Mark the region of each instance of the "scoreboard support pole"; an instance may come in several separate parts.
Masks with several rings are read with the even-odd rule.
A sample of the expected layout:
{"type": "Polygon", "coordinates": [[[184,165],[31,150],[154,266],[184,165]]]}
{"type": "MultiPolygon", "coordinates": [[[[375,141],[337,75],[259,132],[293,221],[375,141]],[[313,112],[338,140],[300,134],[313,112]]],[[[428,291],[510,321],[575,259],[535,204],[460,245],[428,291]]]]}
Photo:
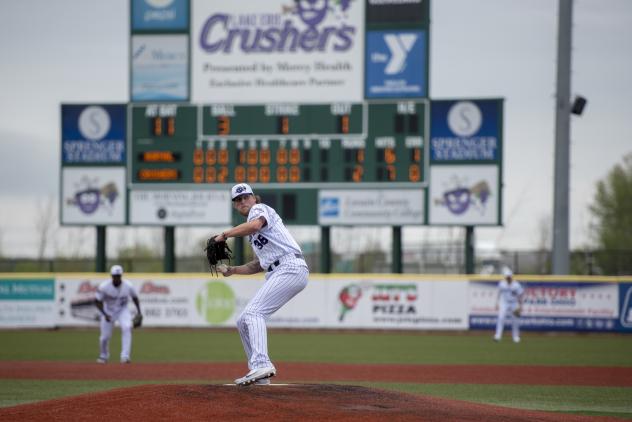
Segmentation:
{"type": "Polygon", "coordinates": [[[403,272],[402,259],[402,226],[393,226],[392,231],[392,266],[391,271],[395,274],[400,274],[403,272]]]}
{"type": "Polygon", "coordinates": [[[244,250],[244,238],[242,237],[235,237],[234,240],[234,246],[233,244],[234,251],[234,255],[235,265],[241,265],[245,264],[244,259],[245,259],[244,250]]]}
{"type": "Polygon", "coordinates": [[[164,272],[169,273],[175,273],[175,226],[165,226],[164,230],[165,250],[163,267],[164,265],[164,272]]]}
{"type": "Polygon", "coordinates": [[[106,226],[98,225],[96,228],[96,246],[95,269],[96,272],[106,272],[106,226]]]}
{"type": "Polygon", "coordinates": [[[465,249],[465,274],[474,274],[475,269],[474,268],[475,259],[474,238],[474,226],[466,226],[465,249]]]}
{"type": "Polygon", "coordinates": [[[321,226],[321,240],[320,263],[320,272],[324,274],[331,273],[331,257],[330,238],[330,234],[331,226],[321,226]]]}

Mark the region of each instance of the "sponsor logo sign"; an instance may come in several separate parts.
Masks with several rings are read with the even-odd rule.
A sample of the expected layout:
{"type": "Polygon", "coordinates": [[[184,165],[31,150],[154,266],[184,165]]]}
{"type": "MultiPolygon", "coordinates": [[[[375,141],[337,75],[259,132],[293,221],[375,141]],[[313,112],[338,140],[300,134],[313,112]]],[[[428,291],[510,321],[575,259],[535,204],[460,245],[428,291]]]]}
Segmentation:
{"type": "Polygon", "coordinates": [[[133,35],[132,40],[132,49],[131,53],[132,73],[131,83],[132,101],[185,101],[189,99],[189,64],[188,35],[133,35]]]}
{"type": "Polygon", "coordinates": [[[431,110],[430,159],[434,162],[459,161],[495,161],[499,159],[501,140],[500,123],[502,108],[502,103],[498,100],[475,100],[473,101],[431,101],[431,110]]]}
{"type": "Polygon", "coordinates": [[[174,31],[178,30],[182,31],[188,29],[189,19],[189,0],[132,0],[132,31],[155,30],[174,31]]]}
{"type": "Polygon", "coordinates": [[[125,186],[125,168],[71,167],[62,169],[62,201],[61,208],[63,224],[125,224],[126,193],[125,186]]]}
{"type": "Polygon", "coordinates": [[[394,31],[368,31],[366,37],[367,42],[366,53],[366,98],[411,97],[424,97],[428,96],[427,77],[427,31],[394,31]]]}
{"type": "Polygon", "coordinates": [[[55,299],[54,280],[50,279],[2,279],[0,282],[0,327],[7,328],[30,327],[50,327],[54,325],[54,309],[55,299]]]}
{"type": "Polygon", "coordinates": [[[62,164],[86,163],[121,164],[125,163],[125,145],[126,109],[125,105],[62,105],[62,164]]]}
{"type": "MultiPolygon", "coordinates": [[[[525,290],[521,326],[526,329],[545,330],[614,331],[619,312],[617,305],[618,301],[618,286],[613,283],[565,283],[521,282],[525,290]]],[[[495,308],[497,292],[497,282],[471,282],[469,295],[470,327],[475,329],[480,328],[492,328],[496,326],[497,312],[495,308]]]]}
{"type": "Polygon", "coordinates": [[[154,190],[138,190],[130,192],[130,224],[167,225],[182,224],[231,224],[231,205],[230,194],[224,191],[192,190],[194,191],[154,190]]]}
{"type": "Polygon", "coordinates": [[[418,190],[319,190],[319,224],[383,224],[387,222],[396,221],[400,224],[423,224],[424,206],[423,191],[418,190]]]}
{"type": "Polygon", "coordinates": [[[362,101],[361,69],[364,46],[363,32],[364,2],[360,0],[273,0],[264,2],[257,0],[242,0],[238,2],[210,2],[203,0],[194,0],[193,7],[195,11],[192,24],[193,102],[305,102],[362,101]]]}
{"type": "Polygon", "coordinates": [[[196,309],[199,314],[203,316],[204,320],[210,324],[220,324],[226,322],[233,314],[235,310],[236,300],[235,294],[231,287],[225,283],[221,282],[210,282],[205,284],[196,296],[196,309]]]}
{"type": "Polygon", "coordinates": [[[622,283],[619,285],[620,291],[620,295],[621,301],[619,314],[620,314],[619,322],[620,328],[624,331],[632,331],[632,284],[626,283],[622,283]]]}
{"type": "Polygon", "coordinates": [[[440,166],[431,166],[430,170],[429,213],[429,224],[457,224],[462,225],[485,224],[499,224],[498,208],[500,199],[498,188],[499,184],[498,167],[494,165],[487,166],[481,165],[470,166],[464,165],[440,166]]]}

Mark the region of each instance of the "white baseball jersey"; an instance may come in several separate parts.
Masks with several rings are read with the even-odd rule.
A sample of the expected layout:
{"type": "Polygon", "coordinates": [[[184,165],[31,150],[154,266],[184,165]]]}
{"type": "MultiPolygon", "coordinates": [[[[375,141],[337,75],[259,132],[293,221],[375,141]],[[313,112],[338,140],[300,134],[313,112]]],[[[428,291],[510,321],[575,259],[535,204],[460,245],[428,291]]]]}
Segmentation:
{"type": "Polygon", "coordinates": [[[237,325],[247,358],[249,369],[269,368],[273,366],[268,353],[266,322],[270,316],[306,287],[309,273],[307,265],[300,256],[302,252],[299,246],[293,238],[274,209],[264,204],[256,204],[250,210],[247,220],[252,221],[262,216],[266,219],[267,225],[257,232],[249,236],[249,240],[262,268],[266,271],[265,282],[255,295],[248,303],[237,320],[237,325]]]}
{"type": "Polygon", "coordinates": [[[98,286],[96,294],[96,299],[103,302],[105,312],[111,316],[119,314],[123,309],[127,308],[130,297],[134,298],[138,297],[136,290],[128,280],[123,279],[118,288],[114,286],[111,280],[104,281],[98,286]]]}
{"type": "Polygon", "coordinates": [[[519,282],[514,280],[510,283],[506,282],[508,281],[504,279],[498,283],[498,287],[500,295],[500,299],[501,303],[504,303],[509,305],[518,303],[518,299],[524,292],[523,288],[519,282]]]}
{"type": "Polygon", "coordinates": [[[266,219],[267,225],[257,232],[249,236],[249,241],[259,261],[262,268],[266,269],[279,258],[291,254],[302,254],[300,247],[291,235],[274,209],[264,204],[256,204],[250,208],[247,221],[252,221],[262,216],[266,219]]]}

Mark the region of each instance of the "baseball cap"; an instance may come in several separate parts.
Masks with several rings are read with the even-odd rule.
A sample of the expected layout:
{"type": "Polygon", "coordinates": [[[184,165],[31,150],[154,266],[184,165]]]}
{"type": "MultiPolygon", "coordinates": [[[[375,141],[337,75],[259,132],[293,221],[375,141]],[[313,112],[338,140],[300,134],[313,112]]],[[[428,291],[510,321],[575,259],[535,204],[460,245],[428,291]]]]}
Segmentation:
{"type": "Polygon", "coordinates": [[[506,267],[503,270],[503,275],[506,277],[511,277],[513,276],[513,272],[510,268],[506,267]]]}
{"type": "Polygon", "coordinates": [[[231,199],[233,200],[240,196],[248,194],[254,194],[252,189],[248,184],[244,183],[240,183],[232,187],[231,192],[231,199]]]}
{"type": "Polygon", "coordinates": [[[111,275],[121,275],[123,274],[123,270],[122,266],[118,265],[113,265],[110,271],[111,275]]]}

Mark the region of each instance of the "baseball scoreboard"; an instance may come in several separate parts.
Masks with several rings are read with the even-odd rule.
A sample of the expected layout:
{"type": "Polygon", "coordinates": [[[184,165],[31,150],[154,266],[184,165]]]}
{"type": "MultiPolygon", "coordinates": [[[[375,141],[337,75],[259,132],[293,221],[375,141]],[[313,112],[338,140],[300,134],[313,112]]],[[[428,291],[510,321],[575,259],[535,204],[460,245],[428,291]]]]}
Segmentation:
{"type": "Polygon", "coordinates": [[[426,135],[428,105],[421,101],[400,101],[395,102],[310,104],[275,103],[259,105],[241,105],[219,104],[206,105],[158,104],[133,104],[129,106],[130,138],[128,158],[130,162],[128,177],[131,184],[190,184],[211,186],[244,182],[278,187],[287,184],[310,187],[338,184],[354,185],[367,183],[419,185],[423,183],[426,158],[424,143],[426,135]]]}

